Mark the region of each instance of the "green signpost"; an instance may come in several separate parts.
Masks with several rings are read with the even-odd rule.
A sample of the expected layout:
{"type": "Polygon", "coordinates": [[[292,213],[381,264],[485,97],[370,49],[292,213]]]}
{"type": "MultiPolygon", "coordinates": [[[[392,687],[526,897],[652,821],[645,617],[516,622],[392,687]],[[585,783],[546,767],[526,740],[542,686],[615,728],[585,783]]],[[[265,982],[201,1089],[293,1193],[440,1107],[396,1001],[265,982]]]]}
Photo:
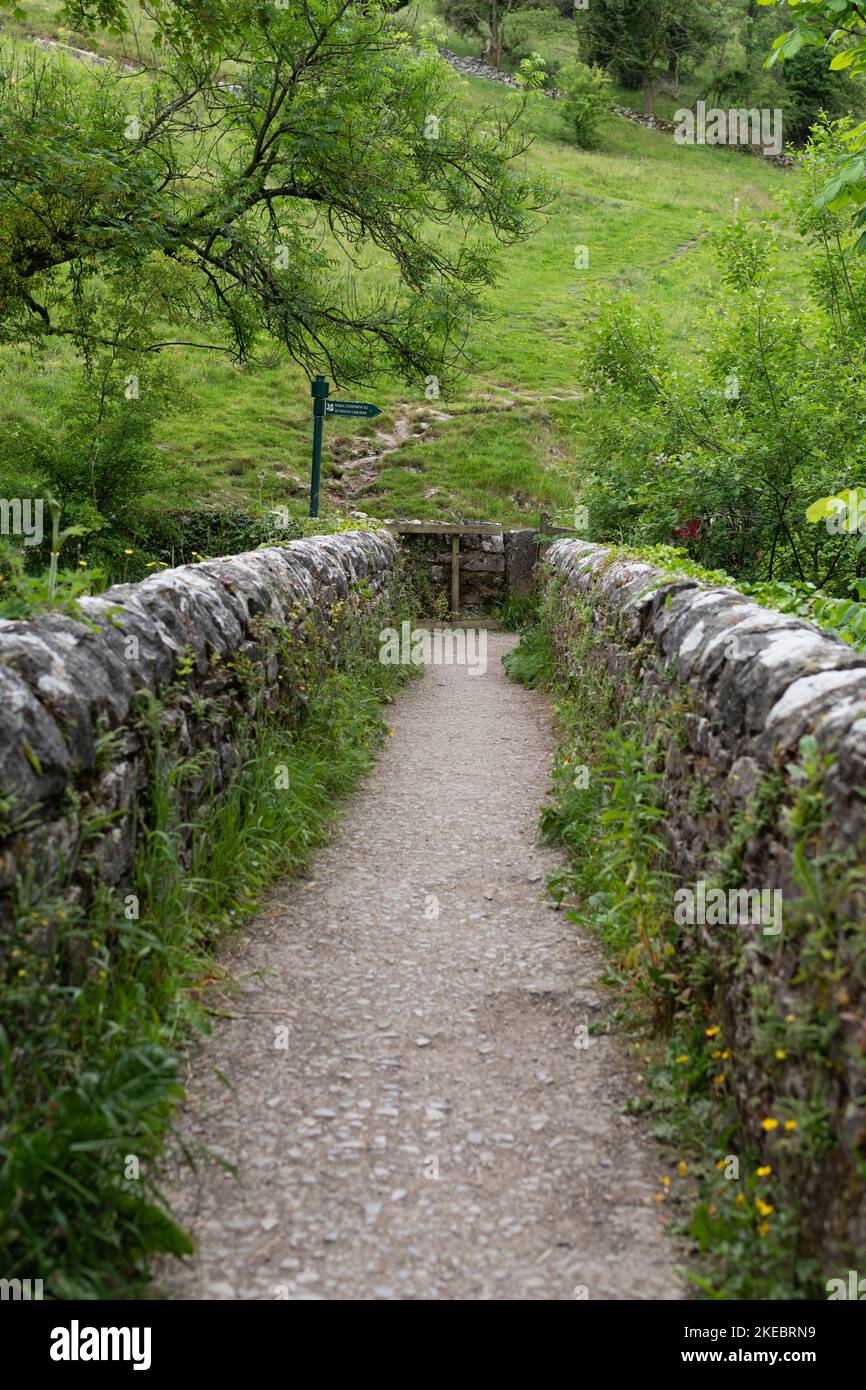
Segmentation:
{"type": "Polygon", "coordinates": [[[310,518],[318,517],[323,420],[329,388],[326,378],[320,373],[311,384],[311,393],[313,400],[313,440],[310,503],[310,518]]]}
{"type": "Polygon", "coordinates": [[[380,408],[367,402],[329,400],[329,385],[323,374],[318,374],[311,386],[311,394],[313,398],[313,438],[310,501],[310,518],[318,517],[323,426],[325,415],[341,417],[360,417],[371,418],[381,413],[380,408]]]}

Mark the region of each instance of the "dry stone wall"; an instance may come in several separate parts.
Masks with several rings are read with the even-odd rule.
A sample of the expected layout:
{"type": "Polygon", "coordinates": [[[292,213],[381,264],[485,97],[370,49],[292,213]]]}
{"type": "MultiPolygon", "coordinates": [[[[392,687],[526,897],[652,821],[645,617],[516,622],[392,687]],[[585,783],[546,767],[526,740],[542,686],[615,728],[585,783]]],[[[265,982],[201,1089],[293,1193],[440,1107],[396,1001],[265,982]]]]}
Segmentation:
{"type": "Polygon", "coordinates": [[[328,660],[365,606],[388,602],[398,548],[389,534],[357,531],[324,536],[165,571],[140,583],[115,586],[96,598],[81,600],[81,620],[54,614],[0,624],[0,910],[7,921],[18,899],[54,889],[69,903],[85,900],[98,884],[123,884],[144,822],[156,741],[192,764],[185,788],[185,811],[225,785],[238,758],[235,736],[241,724],[273,710],[291,719],[303,710],[311,664],[328,660]]]}
{"type": "Polygon", "coordinates": [[[797,753],[800,738],[810,732],[835,759],[826,779],[827,812],[839,842],[860,847],[866,833],[866,722],[866,657],[807,621],[760,606],[733,589],[713,588],[687,578],[672,580],[645,563],[614,558],[604,547],[564,539],[551,546],[547,563],[573,590],[590,598],[598,630],[614,619],[620,643],[608,655],[615,670],[625,653],[646,645],[638,656],[637,672],[645,692],[660,684],[687,686],[696,696],[695,710],[685,719],[690,757],[682,768],[692,776],[702,770],[711,777],[717,805],[699,817],[680,811],[672,852],[681,873],[693,871],[716,844],[724,812],[743,803],[767,770],[783,768],[797,753]]]}
{"type": "Polygon", "coordinates": [[[773,1162],[790,1196],[802,1206],[809,1248],[827,1264],[866,1256],[866,743],[866,657],[805,621],[759,606],[733,589],[709,587],[688,577],[675,578],[597,545],[560,539],[549,548],[545,569],[558,597],[551,607],[559,672],[579,682],[587,665],[614,687],[621,712],[637,722],[647,749],[658,739],[666,800],[665,831],[676,885],[697,892],[698,883],[781,893],[781,931],[765,933],[762,925],[696,921],[686,928],[679,948],[707,965],[714,1008],[732,1057],[731,1075],[744,1132],[756,1143],[769,1143],[763,1119],[781,1117],[773,1162]],[[797,1117],[785,1132],[784,1116],[797,1117]]]}

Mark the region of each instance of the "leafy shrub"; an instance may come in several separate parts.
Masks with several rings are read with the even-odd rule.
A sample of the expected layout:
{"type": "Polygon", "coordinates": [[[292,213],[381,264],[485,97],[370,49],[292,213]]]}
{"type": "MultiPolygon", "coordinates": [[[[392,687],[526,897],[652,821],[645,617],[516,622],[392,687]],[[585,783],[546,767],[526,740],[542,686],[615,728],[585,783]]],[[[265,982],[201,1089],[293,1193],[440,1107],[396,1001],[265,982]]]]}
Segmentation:
{"type": "Polygon", "coordinates": [[[0,617],[6,619],[25,620],[48,607],[72,617],[81,616],[77,598],[99,591],[105,587],[105,576],[101,571],[85,568],[65,569],[55,568],[36,574],[28,572],[22,551],[7,545],[0,545],[0,617]]]}
{"type": "Polygon", "coordinates": [[[149,509],[137,514],[129,532],[129,544],[140,558],[137,570],[144,562],[156,560],[171,566],[192,563],[199,559],[243,553],[269,543],[289,541],[300,538],[304,533],[303,525],[297,518],[275,513],[260,515],[238,508],[221,508],[172,511],[149,509]]]}
{"type": "Polygon", "coordinates": [[[576,60],[562,65],[557,76],[557,84],[563,95],[560,105],[560,110],[571,139],[581,148],[593,148],[598,142],[598,129],[611,104],[610,79],[602,68],[596,66],[590,67],[576,60]]]}
{"type": "Polygon", "coordinates": [[[666,351],[652,309],[623,299],[600,307],[591,354],[591,397],[586,420],[586,470],[579,500],[588,507],[592,539],[639,545],[680,544],[704,568],[725,571],[746,582],[807,584],[838,597],[861,598],[858,582],[866,572],[866,557],[851,537],[814,523],[807,514],[815,500],[866,483],[866,370],[863,353],[866,300],[866,264],[853,253],[851,234],[836,214],[815,206],[813,191],[834,154],[832,132],[812,144],[802,181],[790,204],[804,244],[811,293],[805,304],[794,307],[778,262],[774,224],[736,221],[710,235],[722,282],[686,365],[674,364],[666,351]]]}
{"type": "MultiPolygon", "coordinates": [[[[784,132],[786,140],[800,145],[808,139],[811,128],[823,114],[831,118],[841,117],[850,107],[852,95],[850,85],[842,74],[830,70],[826,54],[820,49],[806,46],[782,65],[783,92],[784,132]]],[[[862,91],[856,95],[862,98],[862,91]]]]}
{"type": "MultiPolygon", "coordinates": [[[[168,365],[159,359],[132,366],[115,357],[106,361],[59,375],[52,410],[44,420],[15,414],[0,420],[0,487],[4,496],[55,497],[61,505],[65,523],[81,527],[93,537],[103,533],[113,538],[113,550],[121,550],[140,510],[143,493],[166,483],[168,464],[153,438],[155,423],[186,402],[168,365]]],[[[34,546],[29,557],[34,564],[45,563],[45,552],[34,546]]],[[[91,554],[100,548],[91,539],[91,554]]]]}

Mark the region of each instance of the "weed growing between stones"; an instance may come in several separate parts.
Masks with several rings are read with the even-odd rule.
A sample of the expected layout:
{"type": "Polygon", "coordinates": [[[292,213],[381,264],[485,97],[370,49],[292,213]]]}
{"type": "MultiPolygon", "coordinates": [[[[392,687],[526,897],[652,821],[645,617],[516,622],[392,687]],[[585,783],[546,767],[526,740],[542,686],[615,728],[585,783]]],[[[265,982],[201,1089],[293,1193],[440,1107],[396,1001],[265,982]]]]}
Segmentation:
{"type": "MultiPolygon", "coordinates": [[[[6,1102],[0,1151],[0,1247],[4,1277],[43,1278],[46,1298],[124,1298],[141,1294],[152,1252],[187,1253],[190,1241],[174,1222],[154,1174],[166,1131],[182,1093],[177,1079],[179,1046],[209,1023],[209,986],[220,974],[208,952],[223,930],[249,915],[267,883],[277,875],[296,873],[329,831],[338,801],[369,768],[385,732],[380,711],[408,672],[378,662],[376,636],[383,623],[410,612],[406,600],[368,605],[365,615],[342,623],[337,611],[324,634],[315,618],[308,634],[273,633],[275,655],[279,647],[281,678],[299,701],[293,716],[269,714],[257,692],[255,667],[237,671],[248,695],[249,716],[232,737],[237,760],[223,792],[214,793],[213,762],[206,749],[185,757],[178,752],[172,704],[185,683],[183,670],[159,700],[145,699],[139,714],[153,766],[149,802],[141,811],[132,879],[122,888],[67,892],[74,865],[65,865],[66,882],[48,896],[31,875],[17,884],[17,911],[0,960],[4,1005],[0,1036],[0,1065],[6,1102]]],[[[186,718],[208,717],[206,700],[186,718]]]]}
{"type": "Polygon", "coordinates": [[[735,929],[677,925],[672,904],[676,882],[665,829],[678,795],[685,807],[705,806],[708,793],[703,783],[674,787],[670,778],[682,775],[683,722],[691,716],[688,692],[663,678],[649,685],[634,678],[646,653],[625,647],[611,628],[601,628],[589,598],[568,592],[554,579],[538,625],[505,662],[514,679],[551,689],[559,737],[552,804],[542,815],[542,833],[570,851],[570,867],[551,876],[549,889],[574,922],[598,934],[608,954],[607,982],[617,993],[611,1022],[632,1042],[640,1064],[639,1094],[631,1107],[649,1114],[657,1138],[670,1155],[655,1196],[663,1220],[691,1239],[696,1258],[687,1278],[708,1297],[762,1299],[825,1297],[826,1278],[838,1272],[827,1251],[852,1250],[846,1205],[856,1188],[863,1113],[855,1098],[866,1090],[863,1048],[855,1058],[839,1022],[854,1006],[866,950],[855,904],[862,899],[862,868],[827,848],[824,779],[831,763],[808,736],[801,741],[798,762],[764,777],[705,872],[712,886],[739,888],[767,839],[790,847],[792,881],[785,893],[785,940],[758,934],[753,946],[735,929]],[[850,1148],[841,1154],[831,1120],[846,1102],[850,1148]]]}

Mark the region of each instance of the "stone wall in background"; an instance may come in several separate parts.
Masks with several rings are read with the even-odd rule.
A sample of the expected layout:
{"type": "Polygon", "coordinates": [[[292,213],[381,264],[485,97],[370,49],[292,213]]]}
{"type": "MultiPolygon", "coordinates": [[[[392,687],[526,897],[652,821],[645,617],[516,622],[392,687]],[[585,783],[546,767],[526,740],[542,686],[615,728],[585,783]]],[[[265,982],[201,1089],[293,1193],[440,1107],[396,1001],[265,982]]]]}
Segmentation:
{"type": "Polygon", "coordinates": [[[587,542],[560,539],[550,547],[545,567],[556,591],[554,638],[560,672],[578,679],[588,664],[612,683],[643,734],[646,748],[660,738],[667,812],[664,828],[677,885],[694,888],[702,880],[731,886],[731,863],[736,863],[736,888],[781,890],[784,922],[777,936],[750,924],[688,926],[680,949],[698,953],[708,965],[742,1125],[755,1142],[767,1141],[763,1118],[798,1113],[797,1129],[781,1135],[773,1165],[792,1198],[802,1201],[811,1251],[831,1263],[866,1251],[866,791],[866,658],[806,621],[761,607],[732,589],[708,587],[688,577],[676,578],[587,542]],[[810,866],[811,899],[794,864],[797,855],[810,866]],[[817,757],[804,757],[806,734],[816,739],[817,757]]]}
{"type": "MultiPolygon", "coordinates": [[[[504,531],[497,523],[474,523],[486,528],[475,533],[471,529],[473,522],[459,523],[465,530],[458,536],[459,554],[460,617],[466,619],[489,616],[504,599],[509,589],[526,592],[534,586],[537,549],[534,529],[504,531]]],[[[390,523],[398,533],[402,550],[419,577],[420,616],[445,618],[451,614],[452,537],[445,529],[440,534],[432,530],[438,523],[406,522],[390,523]]]]}
{"type": "Polygon", "coordinates": [[[0,621],[0,921],[8,921],[16,899],[56,889],[66,902],[85,902],[98,884],[122,885],[130,871],[136,839],[146,821],[154,745],[164,745],[173,757],[197,762],[184,790],[187,810],[225,785],[238,758],[234,736],[241,722],[278,709],[290,719],[304,709],[304,662],[327,660],[364,606],[387,599],[399,548],[389,534],[357,531],[324,536],[162,572],[140,583],[120,585],[80,603],[81,620],[49,613],[28,621],[0,621]]]}

